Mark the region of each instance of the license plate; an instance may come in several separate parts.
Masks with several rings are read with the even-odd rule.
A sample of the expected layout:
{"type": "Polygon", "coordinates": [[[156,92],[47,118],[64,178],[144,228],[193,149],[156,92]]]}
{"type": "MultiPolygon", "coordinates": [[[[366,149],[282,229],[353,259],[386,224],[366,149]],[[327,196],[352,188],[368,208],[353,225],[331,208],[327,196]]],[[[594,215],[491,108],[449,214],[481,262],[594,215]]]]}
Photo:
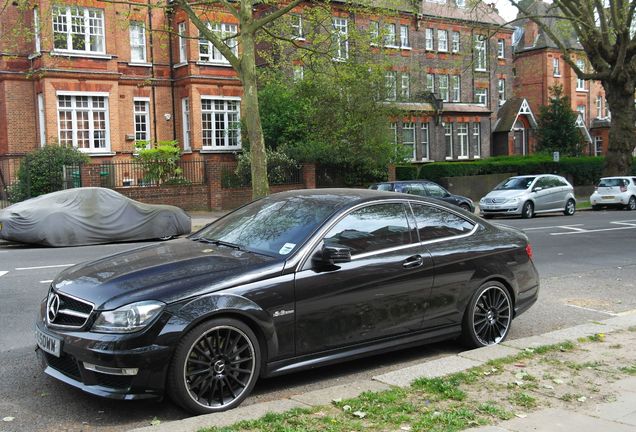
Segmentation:
{"type": "Polygon", "coordinates": [[[38,347],[44,351],[57,357],[60,357],[62,341],[61,339],[55,337],[45,333],[37,327],[35,333],[36,340],[38,347]]]}
{"type": "Polygon", "coordinates": [[[613,199],[616,197],[612,196],[602,196],[602,199],[613,199]]]}

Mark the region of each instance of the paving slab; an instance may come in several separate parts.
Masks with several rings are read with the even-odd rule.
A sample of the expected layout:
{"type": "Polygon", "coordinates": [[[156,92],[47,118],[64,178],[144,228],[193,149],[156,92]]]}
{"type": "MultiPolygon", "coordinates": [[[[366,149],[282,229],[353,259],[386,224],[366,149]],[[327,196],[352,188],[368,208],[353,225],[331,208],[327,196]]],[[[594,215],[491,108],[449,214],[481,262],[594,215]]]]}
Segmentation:
{"type": "Polygon", "coordinates": [[[606,333],[622,329],[622,326],[608,323],[604,322],[583,324],[568,328],[554,331],[542,335],[542,337],[557,339],[561,341],[570,340],[572,341],[599,333],[606,333]]]}
{"type": "Polygon", "coordinates": [[[373,380],[363,380],[350,383],[317,390],[292,396],[291,399],[298,401],[304,404],[313,406],[322,405],[327,405],[331,404],[333,400],[338,398],[343,399],[348,399],[356,397],[367,391],[379,392],[390,389],[392,386],[373,380]]]}
{"type": "Polygon", "coordinates": [[[517,354],[522,350],[502,345],[493,345],[462,352],[458,354],[461,357],[485,363],[491,360],[512,356],[517,354]]]}
{"type": "Polygon", "coordinates": [[[636,393],[628,392],[624,392],[617,396],[617,400],[613,402],[604,403],[596,405],[589,413],[591,415],[608,420],[619,421],[623,423],[628,423],[636,425],[636,423],[621,420],[632,416],[635,422],[636,420],[636,393]]]}
{"type": "Polygon", "coordinates": [[[545,432],[597,432],[601,431],[622,432],[636,432],[636,427],[607,420],[593,417],[576,412],[559,409],[547,409],[533,413],[522,419],[518,418],[504,422],[499,426],[508,430],[516,432],[534,432],[538,431],[545,432]]]}
{"type": "Polygon", "coordinates": [[[374,380],[387,384],[400,387],[408,387],[412,381],[418,378],[434,378],[463,371],[484,363],[455,355],[426,362],[409,367],[373,377],[374,380]]]}
{"type": "Polygon", "coordinates": [[[601,321],[609,325],[615,326],[619,326],[623,328],[627,328],[631,326],[636,326],[636,312],[630,311],[619,316],[608,319],[601,321]]]}
{"type": "Polygon", "coordinates": [[[610,390],[614,392],[636,392],[636,377],[627,377],[629,378],[622,379],[615,382],[610,385],[610,390]]]}
{"type": "Polygon", "coordinates": [[[504,341],[501,345],[513,348],[522,349],[531,348],[535,348],[539,346],[548,345],[559,343],[563,342],[563,340],[552,338],[548,338],[541,335],[537,335],[529,337],[511,340],[504,341]]]}
{"type": "Polygon", "coordinates": [[[473,432],[511,432],[507,429],[505,429],[501,427],[495,426],[486,426],[482,427],[476,428],[471,428],[470,431],[473,432]]]}
{"type": "Polygon", "coordinates": [[[300,402],[289,399],[266,402],[244,406],[220,413],[202,415],[177,421],[162,423],[158,425],[139,428],[135,429],[129,432],[195,432],[203,428],[215,426],[216,427],[222,427],[231,425],[240,421],[258,419],[270,412],[281,413],[296,408],[307,408],[308,406],[300,402]]]}

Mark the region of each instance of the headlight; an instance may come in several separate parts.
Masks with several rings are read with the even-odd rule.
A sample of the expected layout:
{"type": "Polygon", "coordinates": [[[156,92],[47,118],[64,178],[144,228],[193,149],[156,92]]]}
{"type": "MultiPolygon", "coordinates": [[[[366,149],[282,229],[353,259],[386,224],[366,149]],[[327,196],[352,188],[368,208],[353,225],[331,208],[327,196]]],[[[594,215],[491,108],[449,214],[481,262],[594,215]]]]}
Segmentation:
{"type": "Polygon", "coordinates": [[[113,311],[101,311],[93,325],[92,330],[99,332],[114,333],[131,333],[140,330],[149,324],[161,311],[166,304],[156,301],[143,301],[123,306],[113,311]]]}

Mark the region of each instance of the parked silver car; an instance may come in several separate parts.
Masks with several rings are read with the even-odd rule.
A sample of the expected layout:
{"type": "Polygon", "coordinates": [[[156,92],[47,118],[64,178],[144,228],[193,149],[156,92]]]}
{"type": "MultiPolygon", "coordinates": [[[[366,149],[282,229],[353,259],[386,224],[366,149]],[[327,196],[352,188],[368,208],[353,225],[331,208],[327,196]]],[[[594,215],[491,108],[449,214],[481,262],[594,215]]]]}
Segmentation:
{"type": "Polygon", "coordinates": [[[574,215],[576,207],[576,202],[572,185],[564,177],[548,174],[541,174],[537,175],[531,175],[511,177],[501,183],[480,200],[480,213],[485,219],[497,215],[520,215],[524,218],[532,218],[535,214],[551,212],[562,212],[568,216],[574,215]]]}
{"type": "Polygon", "coordinates": [[[601,178],[594,192],[590,197],[590,201],[594,210],[598,210],[603,206],[617,206],[626,208],[628,210],[636,210],[636,178],[627,176],[619,176],[617,177],[607,177],[601,178]]]}

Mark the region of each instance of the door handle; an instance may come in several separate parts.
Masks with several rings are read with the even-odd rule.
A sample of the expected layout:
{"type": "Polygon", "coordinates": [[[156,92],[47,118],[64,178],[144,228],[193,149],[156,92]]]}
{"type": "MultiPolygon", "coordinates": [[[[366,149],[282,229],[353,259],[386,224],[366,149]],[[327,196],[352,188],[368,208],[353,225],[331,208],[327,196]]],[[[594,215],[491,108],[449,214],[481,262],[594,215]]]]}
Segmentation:
{"type": "Polygon", "coordinates": [[[419,267],[423,265],[424,261],[423,257],[420,255],[415,255],[406,259],[403,264],[403,268],[407,269],[411,269],[419,267]]]}

